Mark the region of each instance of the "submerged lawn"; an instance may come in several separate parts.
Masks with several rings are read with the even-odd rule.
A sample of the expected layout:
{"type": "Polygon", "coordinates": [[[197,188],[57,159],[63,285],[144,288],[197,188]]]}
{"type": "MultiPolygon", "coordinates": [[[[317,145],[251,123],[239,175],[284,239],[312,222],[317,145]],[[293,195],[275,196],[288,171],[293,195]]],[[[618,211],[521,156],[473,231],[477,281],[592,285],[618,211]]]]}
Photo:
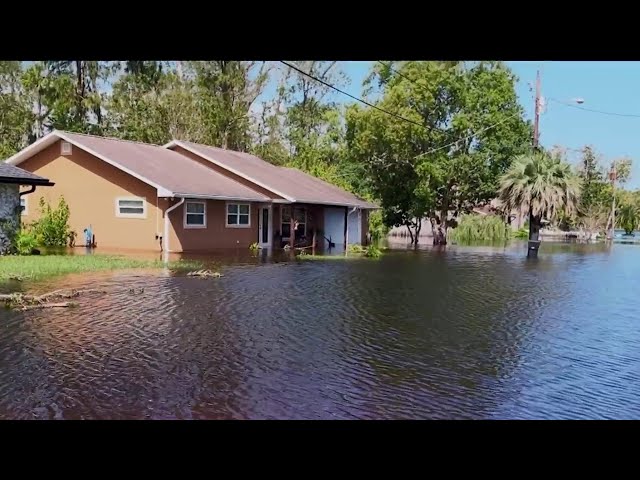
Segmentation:
{"type": "Polygon", "coordinates": [[[187,261],[168,262],[168,265],[159,260],[143,260],[124,257],[103,255],[38,255],[36,256],[6,256],[0,257],[0,281],[5,281],[13,279],[27,279],[32,280],[73,273],[112,270],[147,268],[163,268],[167,266],[172,270],[189,270],[202,268],[201,262],[187,261]]]}

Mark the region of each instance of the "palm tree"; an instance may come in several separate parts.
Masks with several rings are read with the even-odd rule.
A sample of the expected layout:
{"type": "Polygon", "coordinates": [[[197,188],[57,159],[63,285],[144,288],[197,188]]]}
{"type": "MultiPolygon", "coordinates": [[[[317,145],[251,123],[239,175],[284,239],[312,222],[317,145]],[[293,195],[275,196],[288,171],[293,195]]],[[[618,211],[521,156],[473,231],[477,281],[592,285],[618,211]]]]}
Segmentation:
{"type": "Polygon", "coordinates": [[[507,212],[515,210],[529,212],[529,256],[535,256],[539,242],[539,233],[543,219],[552,221],[561,210],[570,214],[577,209],[580,186],[578,178],[573,174],[570,165],[557,156],[551,156],[544,152],[535,151],[516,158],[510,167],[500,180],[499,196],[507,212]]]}

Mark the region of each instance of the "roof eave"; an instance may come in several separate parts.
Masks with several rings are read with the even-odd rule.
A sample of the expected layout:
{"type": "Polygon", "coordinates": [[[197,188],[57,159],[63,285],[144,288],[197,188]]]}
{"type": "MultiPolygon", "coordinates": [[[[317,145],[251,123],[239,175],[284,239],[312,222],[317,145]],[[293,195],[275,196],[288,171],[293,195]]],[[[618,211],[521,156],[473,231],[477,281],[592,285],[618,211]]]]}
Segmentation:
{"type": "Polygon", "coordinates": [[[31,186],[54,186],[55,184],[47,179],[32,179],[12,177],[0,177],[0,183],[7,184],[13,184],[31,186]]]}
{"type": "Polygon", "coordinates": [[[199,199],[215,200],[228,201],[241,201],[245,202],[268,203],[272,203],[271,199],[265,196],[263,199],[251,198],[239,196],[217,195],[204,194],[186,193],[174,192],[169,195],[158,195],[164,197],[172,197],[190,199],[188,198],[199,199]]]}
{"type": "Polygon", "coordinates": [[[16,166],[48,147],[52,145],[59,140],[67,141],[76,147],[100,159],[108,164],[157,189],[158,196],[171,196],[166,194],[172,192],[164,187],[152,181],[121,165],[116,161],[98,153],[89,147],[68,137],[65,133],[58,130],[54,130],[8,159],[6,163],[16,166]]]}

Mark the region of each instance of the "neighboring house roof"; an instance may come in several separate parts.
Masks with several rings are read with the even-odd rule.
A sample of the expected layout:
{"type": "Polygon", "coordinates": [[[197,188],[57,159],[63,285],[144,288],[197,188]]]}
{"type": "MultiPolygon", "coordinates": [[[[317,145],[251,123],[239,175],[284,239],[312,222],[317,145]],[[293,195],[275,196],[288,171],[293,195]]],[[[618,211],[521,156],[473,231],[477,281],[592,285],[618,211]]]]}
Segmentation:
{"type": "Polygon", "coordinates": [[[6,163],[0,163],[0,183],[6,183],[23,185],[46,186],[53,186],[54,184],[47,179],[22,169],[6,163]]]}
{"type": "Polygon", "coordinates": [[[177,146],[181,147],[253,183],[278,195],[291,202],[347,206],[369,209],[379,208],[374,204],[366,201],[342,189],[296,169],[276,166],[251,154],[237,152],[195,143],[175,140],[165,145],[167,149],[177,146]]]}
{"type": "Polygon", "coordinates": [[[16,165],[26,160],[45,148],[62,139],[142,181],[156,188],[160,197],[182,197],[230,200],[268,201],[269,198],[227,177],[180,154],[156,145],[61,131],[55,130],[9,159],[7,163],[16,165]]]}

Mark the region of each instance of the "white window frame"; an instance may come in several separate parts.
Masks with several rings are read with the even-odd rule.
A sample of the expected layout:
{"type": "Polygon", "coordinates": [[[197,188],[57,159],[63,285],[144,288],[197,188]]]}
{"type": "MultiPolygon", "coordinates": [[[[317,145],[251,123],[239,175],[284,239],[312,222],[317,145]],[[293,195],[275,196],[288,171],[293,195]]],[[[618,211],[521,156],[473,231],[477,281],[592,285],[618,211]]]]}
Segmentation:
{"type": "MultiPolygon", "coordinates": [[[[202,200],[186,200],[183,207],[183,227],[186,229],[207,229],[207,202],[202,200]],[[204,206],[204,210],[202,214],[204,218],[202,225],[198,224],[187,224],[187,204],[200,204],[204,206]]],[[[192,215],[198,215],[198,213],[189,213],[192,215]]]]}
{"type": "Polygon", "coordinates": [[[28,197],[27,195],[23,195],[21,196],[20,197],[21,206],[22,208],[22,201],[24,201],[24,209],[21,208],[21,216],[22,215],[28,215],[28,197]]]}
{"type": "MultiPolygon", "coordinates": [[[[283,230],[282,226],[288,223],[290,226],[290,232],[292,231],[291,226],[291,220],[293,220],[295,213],[295,208],[302,209],[304,210],[305,218],[304,225],[304,229],[303,236],[306,236],[307,232],[308,218],[308,211],[307,207],[303,207],[299,206],[294,208],[294,205],[286,205],[281,207],[280,222],[280,231],[282,235],[283,230]],[[284,208],[291,208],[290,221],[288,222],[283,222],[284,212],[284,208]]],[[[282,236],[282,240],[288,241],[292,238],[290,236],[286,237],[282,236]]]]}
{"type": "Polygon", "coordinates": [[[225,228],[251,228],[252,207],[251,203],[243,202],[226,202],[225,207],[225,228]],[[238,205],[238,213],[234,215],[236,215],[239,222],[240,210],[240,206],[248,206],[249,210],[248,215],[248,224],[228,224],[228,217],[230,214],[228,209],[230,205],[238,205]]]}
{"type": "Polygon", "coordinates": [[[62,140],[60,145],[61,151],[61,155],[72,155],[72,150],[73,148],[71,143],[66,141],[62,140]]]}
{"type": "Polygon", "coordinates": [[[119,218],[145,219],[147,218],[147,203],[145,197],[116,197],[115,202],[115,216],[119,218]],[[120,207],[119,202],[124,200],[125,201],[142,201],[143,214],[120,213],[120,207]]]}

